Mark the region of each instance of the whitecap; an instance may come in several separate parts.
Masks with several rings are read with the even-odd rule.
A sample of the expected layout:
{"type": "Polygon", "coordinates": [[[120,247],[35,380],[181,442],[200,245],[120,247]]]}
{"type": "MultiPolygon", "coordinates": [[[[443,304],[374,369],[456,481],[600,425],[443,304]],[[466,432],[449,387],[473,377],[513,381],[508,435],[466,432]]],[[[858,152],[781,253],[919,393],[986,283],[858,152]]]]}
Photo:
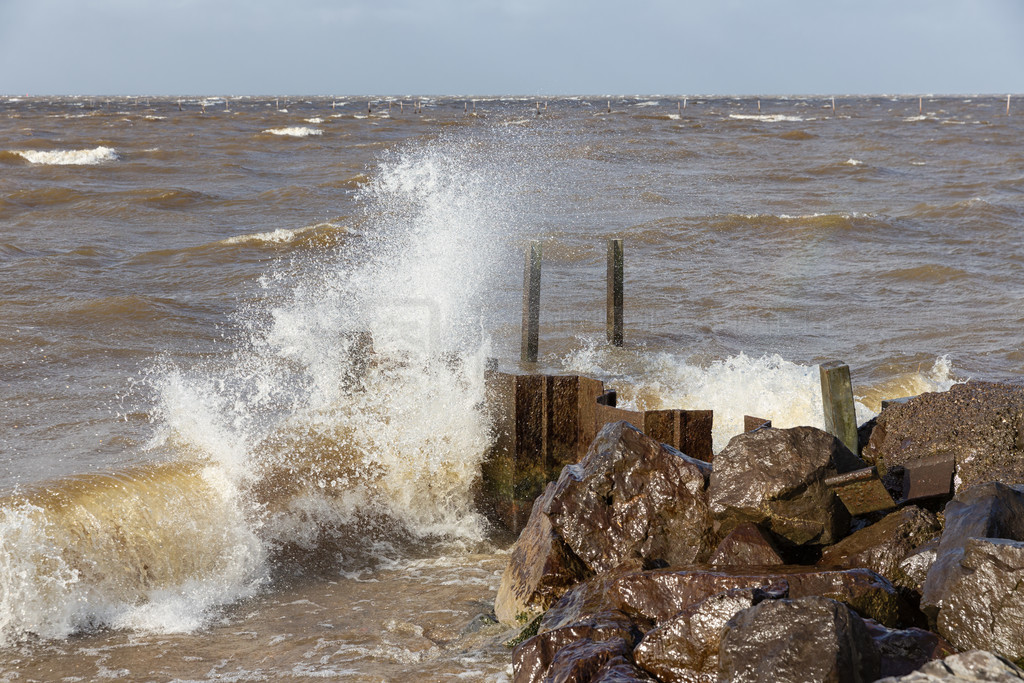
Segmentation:
{"type": "Polygon", "coordinates": [[[797,116],[777,114],[759,114],[755,115],[739,114],[730,114],[729,117],[733,119],[744,120],[754,120],[766,122],[801,122],[805,120],[804,118],[797,116]]]}
{"type": "Polygon", "coordinates": [[[316,128],[296,126],[294,127],[284,127],[267,129],[262,131],[263,134],[304,138],[305,137],[322,135],[322,131],[316,128]]]}
{"type": "Polygon", "coordinates": [[[58,150],[44,151],[30,150],[14,151],[13,153],[22,157],[31,163],[42,165],[96,165],[104,162],[115,161],[120,158],[115,149],[104,146],[100,146],[94,149],[78,150],[58,150]]]}
{"type": "Polygon", "coordinates": [[[864,162],[851,158],[850,157],[847,161],[843,162],[845,165],[855,166],[859,166],[863,165],[864,162]]]}

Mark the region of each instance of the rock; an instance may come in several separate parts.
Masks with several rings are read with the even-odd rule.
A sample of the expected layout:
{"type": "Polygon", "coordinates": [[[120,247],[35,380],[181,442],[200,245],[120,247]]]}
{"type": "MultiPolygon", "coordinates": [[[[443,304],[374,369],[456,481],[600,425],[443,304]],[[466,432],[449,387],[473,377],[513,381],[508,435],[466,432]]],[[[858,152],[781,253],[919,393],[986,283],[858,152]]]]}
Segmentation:
{"type": "Polygon", "coordinates": [[[936,634],[918,628],[898,629],[889,629],[871,620],[864,621],[878,649],[880,656],[880,676],[899,676],[909,674],[928,662],[953,654],[955,650],[952,645],[936,634]]]}
{"type": "Polygon", "coordinates": [[[655,623],[670,619],[683,610],[713,595],[735,589],[758,588],[771,592],[788,593],[789,597],[824,596],[843,602],[863,615],[891,627],[914,620],[914,612],[900,596],[890,582],[869,569],[823,570],[799,566],[783,566],[762,573],[740,570],[722,571],[700,569],[643,571],[626,574],[608,585],[608,599],[636,620],[642,619],[655,623]]]}
{"type": "Polygon", "coordinates": [[[992,651],[1019,664],[1024,663],[1024,542],[1000,539],[971,539],[966,542],[963,555],[959,563],[960,571],[947,585],[937,621],[939,633],[961,650],[976,648],[992,651]]]}
{"type": "Polygon", "coordinates": [[[718,532],[724,535],[745,521],[760,524],[792,545],[831,544],[843,537],[849,530],[849,513],[823,480],[837,474],[864,467],[864,463],[854,456],[836,437],[814,427],[797,427],[789,429],[762,429],[736,436],[715,458],[709,488],[710,506],[718,532]]]}
{"type": "Polygon", "coordinates": [[[927,663],[917,671],[901,677],[888,677],[880,680],[876,683],[943,683],[966,682],[989,682],[1010,683],[1024,680],[1024,671],[1004,659],[987,651],[974,650],[948,656],[944,659],[927,663]]]}
{"type": "Polygon", "coordinates": [[[633,651],[636,663],[665,683],[687,683],[703,680],[715,680],[718,669],[718,654],[722,634],[726,625],[737,613],[754,605],[766,598],[777,599],[785,596],[748,588],[732,590],[712,596],[684,610],[647,633],[633,651]]]}
{"type": "Polygon", "coordinates": [[[523,683],[543,680],[552,683],[587,683],[614,658],[620,658],[628,655],[630,648],[626,641],[620,638],[616,638],[609,640],[596,642],[589,639],[578,640],[560,649],[555,655],[542,679],[514,677],[514,683],[523,683]]]}
{"type": "MultiPolygon", "coordinates": [[[[579,584],[568,591],[543,615],[538,628],[538,634],[571,626],[587,625],[591,626],[621,617],[628,622],[631,618],[623,615],[623,604],[618,600],[612,588],[621,577],[642,570],[641,563],[635,560],[608,572],[594,576],[579,584]]],[[[654,626],[653,622],[641,619],[635,640],[639,639],[643,632],[654,626]]],[[[630,624],[622,627],[629,631],[630,624]]]]}
{"type": "Polygon", "coordinates": [[[994,482],[989,482],[971,487],[959,493],[945,508],[945,524],[934,562],[928,572],[922,591],[921,608],[933,620],[937,617],[945,596],[947,584],[957,580],[964,571],[960,563],[968,540],[972,538],[1005,538],[1024,542],[1024,486],[1009,486],[994,482]]]}
{"type": "MultiPolygon", "coordinates": [[[[566,592],[543,616],[538,627],[537,634],[517,646],[513,653],[513,668],[516,681],[554,680],[549,670],[559,657],[561,650],[579,641],[598,643],[609,641],[622,641],[628,646],[623,654],[627,654],[652,624],[645,622],[638,628],[633,619],[622,610],[608,589],[615,580],[630,570],[628,566],[609,573],[594,576],[566,592]]],[[[560,670],[567,670],[569,660],[573,666],[592,673],[613,655],[601,659],[604,655],[585,665],[576,659],[591,661],[594,651],[576,649],[560,659],[560,670]]]]}
{"type": "Polygon", "coordinates": [[[899,571],[902,575],[901,582],[896,584],[918,594],[922,593],[927,574],[935,560],[939,543],[939,537],[936,537],[916,548],[899,563],[899,571]]]}
{"type": "Polygon", "coordinates": [[[852,534],[838,543],[825,549],[820,562],[821,566],[844,568],[862,567],[871,569],[897,586],[912,587],[914,583],[900,568],[900,562],[918,546],[937,535],[942,529],[935,515],[928,511],[914,506],[908,506],[886,515],[883,519],[852,534]]]}
{"type": "Polygon", "coordinates": [[[879,654],[862,619],[841,603],[821,596],[763,602],[737,614],[728,624],[722,638],[719,656],[719,679],[733,682],[762,681],[804,683],[823,681],[867,683],[876,679],[879,671],[879,654]]]}
{"type": "Polygon", "coordinates": [[[786,564],[768,533],[755,524],[746,522],[738,525],[721,541],[710,558],[710,565],[715,566],[740,567],[775,566],[786,564]]]}
{"type": "Polygon", "coordinates": [[[705,560],[713,548],[706,489],[711,466],[654,441],[624,421],[603,427],[581,462],[563,468],[546,509],[554,529],[573,552],[594,572],[607,571],[629,559],[640,558],[651,566],[682,565],[705,560]]]}
{"type": "Polygon", "coordinates": [[[594,675],[589,683],[656,683],[654,679],[623,656],[616,656],[606,662],[594,675]]]}
{"type": "Polygon", "coordinates": [[[513,548],[499,587],[495,604],[495,613],[499,621],[506,624],[521,623],[544,611],[552,604],[570,587],[589,575],[589,571],[552,529],[551,522],[544,510],[554,492],[553,482],[534,503],[529,520],[513,548]]]}
{"type": "Polygon", "coordinates": [[[891,405],[880,414],[864,454],[866,459],[875,461],[880,473],[889,481],[903,477],[901,471],[908,462],[944,455],[952,455],[955,462],[955,492],[980,482],[1024,483],[1024,388],[1011,385],[979,382],[969,382],[953,386],[948,392],[923,394],[904,403],[891,405]]]}

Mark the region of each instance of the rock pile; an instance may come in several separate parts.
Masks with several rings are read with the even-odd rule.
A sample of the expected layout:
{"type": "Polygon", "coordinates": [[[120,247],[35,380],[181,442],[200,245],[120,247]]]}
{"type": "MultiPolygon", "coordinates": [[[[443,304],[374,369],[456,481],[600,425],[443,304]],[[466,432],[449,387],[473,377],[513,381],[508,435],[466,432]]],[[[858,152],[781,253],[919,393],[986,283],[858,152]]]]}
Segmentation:
{"type": "MultiPolygon", "coordinates": [[[[710,465],[650,439],[624,421],[604,427],[581,462],[567,466],[535,502],[528,522],[513,550],[496,599],[495,614],[502,623],[522,625],[524,636],[513,652],[514,682],[745,681],[861,681],[1018,680],[1024,656],[1024,486],[1017,483],[1018,465],[1006,464],[1009,483],[974,481],[973,472],[995,473],[965,455],[957,455],[973,475],[962,477],[956,494],[904,505],[890,513],[852,517],[825,480],[868,466],[832,435],[813,428],[761,429],[735,437],[710,465]]],[[[953,430],[1004,449],[985,462],[1011,463],[1016,441],[995,436],[999,428],[970,428],[971,415],[1005,417],[1007,433],[1019,429],[1016,403],[1001,411],[976,397],[953,430]]],[[[888,451],[868,450],[878,470],[907,456],[886,439],[910,430],[889,408],[879,417],[888,451]]],[[[898,406],[913,424],[934,398],[928,395],[898,406]]],[[[1001,401],[1017,393],[984,389],[1001,401]]]]}

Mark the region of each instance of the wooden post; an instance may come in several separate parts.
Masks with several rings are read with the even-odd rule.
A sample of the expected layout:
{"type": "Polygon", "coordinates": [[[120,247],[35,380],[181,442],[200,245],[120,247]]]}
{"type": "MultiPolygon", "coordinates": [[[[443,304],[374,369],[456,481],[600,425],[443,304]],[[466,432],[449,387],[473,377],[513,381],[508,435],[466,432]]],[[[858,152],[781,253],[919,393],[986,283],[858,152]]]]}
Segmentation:
{"type": "Polygon", "coordinates": [[[849,366],[839,361],[830,361],[820,365],[820,375],[825,426],[825,430],[839,438],[854,454],[858,454],[857,424],[849,366]]]}
{"type": "Polygon", "coordinates": [[[610,100],[608,100],[607,105],[607,113],[611,114],[611,107],[610,100]]]}
{"type": "Polygon", "coordinates": [[[609,239],[607,253],[607,286],[606,309],[606,330],[608,343],[619,347],[623,346],[623,300],[624,272],[623,239],[609,239]]]}
{"type": "Polygon", "coordinates": [[[923,114],[923,97],[919,97],[919,115],[923,114]]]}
{"type": "Polygon", "coordinates": [[[1006,111],[1006,115],[1009,116],[1010,114],[1010,104],[1011,96],[1009,93],[1007,96],[1006,111]]]}
{"type": "Polygon", "coordinates": [[[539,315],[542,247],[540,241],[532,241],[526,251],[524,277],[521,358],[523,362],[536,362],[538,357],[539,339],[539,315]]]}
{"type": "Polygon", "coordinates": [[[833,115],[834,115],[836,110],[835,107],[835,99],[834,95],[831,99],[832,111],[833,115]]]}
{"type": "Polygon", "coordinates": [[[761,110],[761,102],[759,98],[757,103],[758,107],[758,111],[760,114],[761,110]]]}

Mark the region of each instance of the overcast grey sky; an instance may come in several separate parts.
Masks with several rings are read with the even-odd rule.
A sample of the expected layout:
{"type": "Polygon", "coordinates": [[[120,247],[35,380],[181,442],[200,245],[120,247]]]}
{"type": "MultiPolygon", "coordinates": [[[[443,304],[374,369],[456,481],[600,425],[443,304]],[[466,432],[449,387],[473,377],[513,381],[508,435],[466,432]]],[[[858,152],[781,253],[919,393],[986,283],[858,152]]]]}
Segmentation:
{"type": "Polygon", "coordinates": [[[1024,93],[1024,0],[160,0],[0,0],[0,94],[526,94],[707,94],[1024,93]]]}

